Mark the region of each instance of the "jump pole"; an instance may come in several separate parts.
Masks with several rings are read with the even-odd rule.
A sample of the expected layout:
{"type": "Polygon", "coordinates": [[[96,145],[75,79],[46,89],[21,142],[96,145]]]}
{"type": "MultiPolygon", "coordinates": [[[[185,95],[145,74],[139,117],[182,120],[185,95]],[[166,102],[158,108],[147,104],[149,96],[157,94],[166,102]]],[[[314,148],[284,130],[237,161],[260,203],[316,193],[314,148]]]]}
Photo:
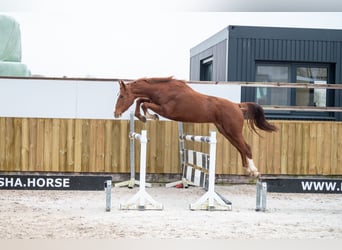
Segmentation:
{"type": "Polygon", "coordinates": [[[163,205],[157,202],[147,193],[145,188],[146,184],[145,179],[146,181],[146,150],[147,138],[147,134],[146,130],[142,130],[140,134],[134,132],[129,134],[131,138],[139,140],[141,145],[140,154],[140,180],[139,191],[130,199],[125,203],[120,204],[120,209],[125,210],[163,210],[163,205]]]}
{"type": "MultiPolygon", "coordinates": [[[[122,187],[126,186],[129,188],[134,188],[135,185],[139,186],[140,184],[140,182],[136,180],[135,179],[135,138],[134,138],[130,136],[130,179],[126,181],[120,182],[115,184],[115,187],[122,187]]],[[[134,133],[135,128],[134,125],[134,113],[132,112],[130,112],[130,133],[134,133]]],[[[149,183],[145,183],[146,187],[151,187],[151,184],[149,183]]]]}

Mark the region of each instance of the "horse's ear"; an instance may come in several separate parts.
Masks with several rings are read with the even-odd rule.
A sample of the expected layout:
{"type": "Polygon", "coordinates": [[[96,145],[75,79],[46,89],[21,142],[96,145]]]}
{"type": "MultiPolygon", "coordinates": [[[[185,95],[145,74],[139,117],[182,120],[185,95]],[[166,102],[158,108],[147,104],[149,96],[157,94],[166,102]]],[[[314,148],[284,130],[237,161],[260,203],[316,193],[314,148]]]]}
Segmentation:
{"type": "Polygon", "coordinates": [[[124,89],[125,91],[126,89],[125,83],[121,80],[118,81],[118,82],[120,86],[120,88],[124,89]]]}

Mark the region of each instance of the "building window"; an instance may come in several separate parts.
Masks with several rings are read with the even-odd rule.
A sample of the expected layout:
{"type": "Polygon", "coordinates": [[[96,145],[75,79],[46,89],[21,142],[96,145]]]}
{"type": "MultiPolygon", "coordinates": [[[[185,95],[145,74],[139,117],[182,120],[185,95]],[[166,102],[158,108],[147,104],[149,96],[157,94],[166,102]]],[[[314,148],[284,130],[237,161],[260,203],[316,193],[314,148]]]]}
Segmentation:
{"type": "Polygon", "coordinates": [[[213,79],[213,57],[209,57],[200,61],[200,81],[212,81],[213,79]]]}
{"type": "MultiPolygon", "coordinates": [[[[258,87],[256,90],[256,102],[262,105],[290,105],[291,97],[290,99],[291,92],[287,89],[282,88],[262,87],[258,87]]],[[[289,66],[283,65],[257,65],[256,74],[256,82],[290,82],[290,71],[289,66]]]]}
{"type": "MultiPolygon", "coordinates": [[[[278,63],[258,62],[256,65],[256,70],[255,81],[260,82],[280,82],[299,83],[322,84],[330,83],[334,82],[331,72],[333,65],[306,63],[278,63]]],[[[254,92],[254,101],[262,105],[273,105],[296,106],[315,106],[320,107],[333,106],[333,91],[329,91],[325,89],[286,88],[266,87],[257,87],[254,92]]],[[[334,115],[328,112],[311,112],[289,111],[267,111],[266,114],[269,118],[275,118],[298,117],[298,119],[324,119],[328,119],[334,115]]]]}
{"type": "MultiPolygon", "coordinates": [[[[295,95],[296,97],[296,106],[311,106],[326,107],[326,103],[327,89],[296,89],[295,95]]],[[[328,68],[324,67],[297,67],[296,72],[296,83],[301,83],[326,84],[328,80],[328,68]]]]}

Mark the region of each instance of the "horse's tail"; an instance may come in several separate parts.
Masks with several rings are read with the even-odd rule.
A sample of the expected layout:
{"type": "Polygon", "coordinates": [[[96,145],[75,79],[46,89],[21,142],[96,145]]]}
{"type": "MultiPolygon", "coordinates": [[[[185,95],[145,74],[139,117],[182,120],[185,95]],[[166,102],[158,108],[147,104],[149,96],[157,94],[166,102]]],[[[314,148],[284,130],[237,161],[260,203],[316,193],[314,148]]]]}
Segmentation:
{"type": "Polygon", "coordinates": [[[278,130],[278,128],[274,125],[269,123],[265,118],[264,111],[262,107],[259,104],[250,102],[244,102],[239,104],[239,105],[241,109],[244,114],[244,116],[250,126],[252,130],[258,134],[257,130],[256,132],[255,126],[260,129],[269,132],[274,132],[278,130]]]}

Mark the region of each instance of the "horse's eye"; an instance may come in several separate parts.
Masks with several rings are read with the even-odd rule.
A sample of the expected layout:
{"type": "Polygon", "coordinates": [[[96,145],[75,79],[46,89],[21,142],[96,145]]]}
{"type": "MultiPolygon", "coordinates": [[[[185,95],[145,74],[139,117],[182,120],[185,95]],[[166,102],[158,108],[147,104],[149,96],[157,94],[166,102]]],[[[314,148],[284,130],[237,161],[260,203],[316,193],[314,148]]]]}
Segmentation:
{"type": "Polygon", "coordinates": [[[124,96],[122,95],[120,95],[119,98],[124,98],[124,96]]]}

